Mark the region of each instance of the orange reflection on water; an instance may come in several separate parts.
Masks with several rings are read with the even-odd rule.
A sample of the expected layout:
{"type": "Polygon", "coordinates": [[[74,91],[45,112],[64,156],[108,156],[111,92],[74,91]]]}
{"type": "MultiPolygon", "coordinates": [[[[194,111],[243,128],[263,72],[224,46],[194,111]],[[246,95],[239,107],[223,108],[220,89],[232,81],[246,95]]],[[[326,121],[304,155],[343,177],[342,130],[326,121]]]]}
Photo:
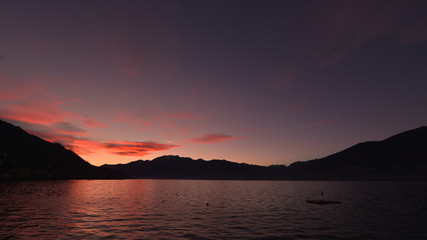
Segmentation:
{"type": "MultiPolygon", "coordinates": [[[[129,230],[132,225],[136,226],[145,220],[140,217],[144,211],[146,186],[143,181],[135,182],[126,181],[126,185],[123,181],[117,180],[105,180],[101,181],[93,180],[74,180],[69,182],[70,189],[68,198],[67,209],[64,213],[64,218],[72,222],[72,227],[73,236],[80,236],[88,237],[93,236],[102,237],[117,237],[117,234],[126,232],[126,236],[130,234],[129,230]]],[[[137,235],[141,236],[141,232],[137,235]]]]}

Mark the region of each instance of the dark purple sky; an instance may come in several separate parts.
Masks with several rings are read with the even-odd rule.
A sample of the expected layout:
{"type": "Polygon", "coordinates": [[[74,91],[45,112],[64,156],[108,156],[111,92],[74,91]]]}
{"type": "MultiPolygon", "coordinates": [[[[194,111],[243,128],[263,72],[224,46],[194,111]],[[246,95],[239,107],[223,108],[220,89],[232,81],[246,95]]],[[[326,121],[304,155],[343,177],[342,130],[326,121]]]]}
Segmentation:
{"type": "Polygon", "coordinates": [[[427,1],[145,1],[26,1],[2,0],[0,6],[0,117],[48,140],[59,142],[74,150],[93,164],[126,162],[171,154],[207,159],[218,158],[263,165],[284,164],[322,157],[362,141],[383,139],[399,132],[427,124],[427,1]]]}

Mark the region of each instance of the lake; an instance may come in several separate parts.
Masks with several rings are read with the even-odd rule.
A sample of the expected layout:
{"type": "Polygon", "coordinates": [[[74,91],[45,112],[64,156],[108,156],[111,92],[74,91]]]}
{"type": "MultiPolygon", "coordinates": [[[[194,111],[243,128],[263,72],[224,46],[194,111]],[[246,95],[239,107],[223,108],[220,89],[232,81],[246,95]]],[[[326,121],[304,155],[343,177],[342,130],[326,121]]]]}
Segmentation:
{"type": "Polygon", "coordinates": [[[339,182],[317,181],[245,181],[191,180],[68,180],[62,181],[19,182],[0,182],[0,239],[180,239],[427,239],[427,182],[339,182]],[[320,198],[320,191],[324,192],[324,199],[341,200],[342,204],[322,205],[309,204],[304,201],[309,198],[320,198]]]}

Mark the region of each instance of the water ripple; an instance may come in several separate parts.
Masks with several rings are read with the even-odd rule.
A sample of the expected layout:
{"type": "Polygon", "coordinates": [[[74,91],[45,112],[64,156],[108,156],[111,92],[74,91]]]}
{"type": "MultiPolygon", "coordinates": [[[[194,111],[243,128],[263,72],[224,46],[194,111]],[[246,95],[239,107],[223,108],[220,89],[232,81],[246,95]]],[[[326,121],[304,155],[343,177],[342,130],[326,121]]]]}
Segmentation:
{"type": "Polygon", "coordinates": [[[427,239],[425,222],[427,222],[427,203],[426,183],[388,183],[338,182],[250,181],[131,180],[80,181],[60,181],[0,183],[0,239],[26,239],[31,238],[56,239],[227,239],[427,239]],[[321,206],[304,203],[306,198],[316,197],[322,189],[326,196],[343,201],[341,205],[321,206]]]}

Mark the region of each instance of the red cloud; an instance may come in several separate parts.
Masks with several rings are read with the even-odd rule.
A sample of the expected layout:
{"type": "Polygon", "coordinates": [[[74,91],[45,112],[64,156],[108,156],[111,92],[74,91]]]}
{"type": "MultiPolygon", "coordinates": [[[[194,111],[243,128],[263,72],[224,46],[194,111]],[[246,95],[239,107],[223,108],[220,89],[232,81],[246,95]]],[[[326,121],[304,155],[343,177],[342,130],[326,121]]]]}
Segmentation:
{"type": "MultiPolygon", "coordinates": [[[[119,155],[144,156],[156,151],[163,151],[180,146],[171,144],[164,144],[153,142],[122,142],[116,141],[108,142],[96,141],[89,138],[87,128],[103,127],[107,127],[107,124],[93,119],[82,116],[74,112],[70,112],[62,109],[63,104],[56,95],[48,91],[42,84],[35,82],[29,82],[22,84],[17,84],[3,76],[0,75],[0,82],[2,89],[0,92],[0,117],[24,128],[29,132],[42,138],[48,141],[59,143],[79,154],[88,154],[96,152],[101,152],[119,155]]],[[[152,117],[153,121],[160,120],[164,121],[177,119],[181,121],[190,119],[194,117],[192,114],[183,112],[171,113],[173,114],[153,115],[152,117]]]]}
{"type": "MultiPolygon", "coordinates": [[[[119,141],[103,142],[79,137],[79,135],[74,133],[79,133],[78,128],[73,132],[66,134],[61,130],[45,127],[30,131],[31,133],[51,142],[57,142],[79,154],[90,154],[96,152],[103,152],[116,155],[137,156],[143,156],[148,155],[155,151],[165,151],[173,148],[180,147],[179,145],[158,143],[154,142],[141,142],[119,141]]],[[[61,123],[68,128],[73,129],[72,125],[61,123]]]]}
{"type": "Polygon", "coordinates": [[[57,122],[63,122],[64,120],[69,114],[68,112],[62,110],[60,106],[63,102],[58,101],[54,95],[45,89],[42,84],[35,82],[29,82],[22,84],[17,84],[5,79],[1,79],[1,82],[6,90],[0,92],[1,97],[0,98],[0,117],[13,120],[37,124],[49,124],[57,122]]]}
{"type": "Polygon", "coordinates": [[[20,100],[24,98],[29,94],[31,89],[36,88],[38,88],[32,84],[27,84],[22,86],[18,86],[15,82],[0,73],[0,83],[2,87],[2,90],[0,90],[0,101],[15,101],[20,100]]]}
{"type": "Polygon", "coordinates": [[[65,147],[73,151],[78,154],[87,154],[94,153],[96,149],[99,149],[101,144],[97,142],[94,141],[69,134],[63,134],[54,130],[53,130],[49,132],[42,132],[30,131],[31,133],[44,139],[45,140],[52,142],[59,143],[65,147]]]}
{"type": "Polygon", "coordinates": [[[26,89],[12,89],[14,90],[6,91],[0,91],[0,101],[13,101],[18,100],[22,98],[21,96],[25,93],[26,89]]]}
{"type": "Polygon", "coordinates": [[[202,135],[202,136],[189,139],[190,142],[195,143],[216,143],[228,140],[237,139],[241,139],[239,138],[224,134],[204,134],[206,135],[202,135]]]}
{"type": "Polygon", "coordinates": [[[87,131],[84,129],[67,122],[58,122],[50,125],[60,134],[67,135],[78,135],[80,136],[87,135],[87,131]]]}
{"type": "MultiPolygon", "coordinates": [[[[76,113],[67,111],[62,108],[64,104],[59,98],[59,97],[47,90],[43,84],[36,82],[29,82],[17,84],[3,76],[0,76],[0,82],[5,90],[0,91],[0,118],[16,121],[29,124],[33,124],[50,125],[52,128],[55,123],[59,129],[64,128],[64,124],[60,127],[58,124],[65,123],[73,119],[88,127],[106,127],[106,124],[93,119],[83,117],[76,113]]],[[[62,129],[65,133],[69,133],[70,124],[66,130],[62,129]]],[[[76,126],[73,126],[74,130],[76,130],[76,126]]]]}
{"type": "Polygon", "coordinates": [[[93,119],[87,118],[83,118],[82,123],[86,126],[92,128],[104,128],[108,127],[108,125],[104,123],[93,119]]]}
{"type": "Polygon", "coordinates": [[[107,150],[114,154],[120,155],[135,156],[144,156],[149,154],[153,151],[161,151],[170,150],[168,149],[179,147],[179,145],[165,144],[158,143],[154,142],[131,142],[118,141],[114,142],[108,142],[103,144],[102,147],[107,150]]]}

